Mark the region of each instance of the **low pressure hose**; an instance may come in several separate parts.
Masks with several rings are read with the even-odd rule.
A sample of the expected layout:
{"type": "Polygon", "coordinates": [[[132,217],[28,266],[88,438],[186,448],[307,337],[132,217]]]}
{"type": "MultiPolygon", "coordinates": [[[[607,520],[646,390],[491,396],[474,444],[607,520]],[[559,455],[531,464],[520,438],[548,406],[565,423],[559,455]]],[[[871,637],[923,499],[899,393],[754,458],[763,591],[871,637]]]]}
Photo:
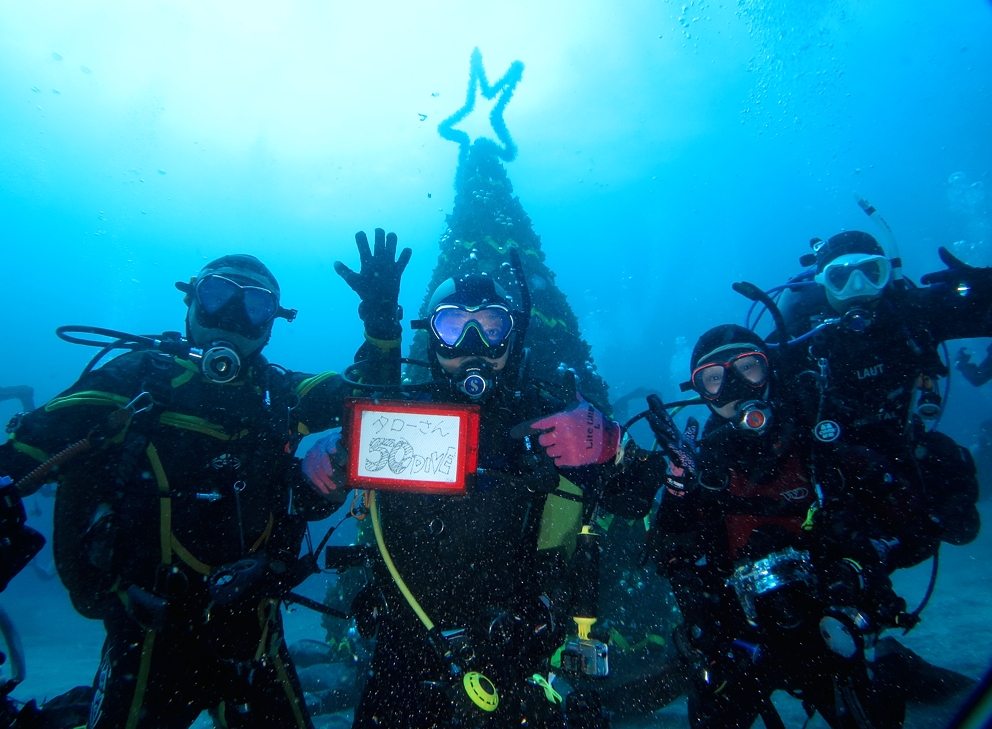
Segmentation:
{"type": "Polygon", "coordinates": [[[385,544],[374,491],[372,491],[369,499],[370,507],[370,513],[377,545],[384,562],[397,587],[410,606],[429,632],[433,632],[435,627],[433,622],[420,605],[407,586],[398,571],[385,544]]]}
{"type": "Polygon", "coordinates": [[[93,447],[89,436],[74,443],[48,459],[15,483],[15,487],[22,496],[29,495],[44,483],[44,480],[52,470],[69,460],[88,451],[93,447]]]}
{"type": "Polygon", "coordinates": [[[771,297],[755,285],[745,281],[732,284],[733,290],[751,300],[762,303],[769,311],[775,323],[776,329],[778,331],[783,343],[788,342],[790,338],[784,318],[780,310],[771,297]]]}

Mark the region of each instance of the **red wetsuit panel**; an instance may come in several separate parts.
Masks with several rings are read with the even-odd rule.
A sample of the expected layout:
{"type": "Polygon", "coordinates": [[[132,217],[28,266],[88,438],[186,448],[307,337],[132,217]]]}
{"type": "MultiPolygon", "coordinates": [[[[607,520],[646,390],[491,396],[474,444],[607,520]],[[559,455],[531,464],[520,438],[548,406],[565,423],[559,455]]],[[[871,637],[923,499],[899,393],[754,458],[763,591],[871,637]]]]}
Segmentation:
{"type": "MultiPolygon", "coordinates": [[[[783,467],[778,477],[769,483],[756,485],[737,472],[733,471],[728,489],[730,494],[739,497],[761,500],[769,499],[777,502],[784,501],[791,503],[808,505],[814,501],[815,496],[813,488],[803,472],[799,459],[792,456],[783,467]]],[[[730,549],[730,559],[735,559],[738,551],[747,544],[754,530],[763,525],[770,524],[778,525],[790,532],[800,535],[804,517],[773,517],[742,514],[733,514],[725,517],[730,549]]]]}

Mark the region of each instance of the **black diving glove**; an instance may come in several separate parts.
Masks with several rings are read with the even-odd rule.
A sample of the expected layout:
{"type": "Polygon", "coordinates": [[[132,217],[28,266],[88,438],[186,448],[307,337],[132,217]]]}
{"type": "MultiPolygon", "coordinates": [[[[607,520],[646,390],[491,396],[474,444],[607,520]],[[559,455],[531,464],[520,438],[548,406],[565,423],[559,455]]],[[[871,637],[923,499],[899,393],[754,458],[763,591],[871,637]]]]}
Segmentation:
{"type": "Polygon", "coordinates": [[[674,495],[681,496],[688,492],[697,482],[698,447],[696,440],[699,429],[698,421],[694,418],[689,417],[685,430],[681,433],[659,397],[653,394],[646,397],[649,409],[646,418],[657,441],[659,447],[669,460],[666,476],[666,489],[674,495]]]}
{"type": "Polygon", "coordinates": [[[944,270],[925,274],[920,278],[921,283],[925,285],[944,283],[955,285],[964,283],[973,284],[992,284],[992,267],[978,267],[972,266],[962,261],[955,256],[946,248],[941,245],[938,249],[938,254],[942,262],[948,267],[944,270]]]}
{"type": "Polygon", "coordinates": [[[355,236],[360,258],[360,269],[357,273],[340,261],[335,261],[334,269],[360,297],[359,315],[365,325],[368,335],[376,339],[388,340],[400,338],[402,330],[399,322],[403,315],[398,306],[398,299],[401,276],[412,254],[411,248],[404,248],[396,258],[397,236],[393,233],[386,234],[383,229],[375,228],[374,252],[370,247],[365,231],[359,231],[355,236]]]}

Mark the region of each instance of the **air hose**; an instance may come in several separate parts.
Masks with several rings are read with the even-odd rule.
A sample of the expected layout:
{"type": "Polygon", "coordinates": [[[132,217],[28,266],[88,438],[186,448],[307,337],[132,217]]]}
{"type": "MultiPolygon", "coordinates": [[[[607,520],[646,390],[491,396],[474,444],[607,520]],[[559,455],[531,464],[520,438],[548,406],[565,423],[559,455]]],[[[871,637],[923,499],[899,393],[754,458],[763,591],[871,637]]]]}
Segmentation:
{"type": "Polygon", "coordinates": [[[369,501],[373,528],[378,548],[388,570],[397,587],[410,606],[429,632],[435,633],[435,625],[405,584],[395,565],[385,544],[374,491],[372,491],[369,501]]]}
{"type": "Polygon", "coordinates": [[[374,491],[372,491],[369,499],[370,513],[377,545],[386,567],[400,592],[426,628],[431,641],[437,650],[442,654],[442,658],[448,662],[452,677],[461,687],[463,693],[456,694],[461,701],[470,701],[471,705],[487,713],[491,713],[498,708],[500,697],[497,688],[489,678],[476,671],[463,672],[455,663],[446,637],[435,625],[408,588],[398,571],[385,544],[374,491]]]}
{"type": "Polygon", "coordinates": [[[25,496],[32,493],[31,487],[43,484],[46,477],[52,470],[69,460],[92,449],[91,437],[87,435],[87,438],[77,441],[48,459],[14,484],[18,492],[25,496]]]}
{"type": "MultiPolygon", "coordinates": [[[[23,496],[34,492],[30,488],[36,485],[40,486],[51,471],[68,461],[90,450],[95,443],[104,440],[97,432],[104,426],[99,426],[91,431],[85,438],[75,442],[46,460],[28,474],[15,483],[15,487],[23,496]]],[[[111,429],[119,429],[124,427],[134,415],[149,410],[152,406],[151,396],[147,392],[142,392],[125,406],[111,413],[107,418],[106,425],[111,429]]]]}

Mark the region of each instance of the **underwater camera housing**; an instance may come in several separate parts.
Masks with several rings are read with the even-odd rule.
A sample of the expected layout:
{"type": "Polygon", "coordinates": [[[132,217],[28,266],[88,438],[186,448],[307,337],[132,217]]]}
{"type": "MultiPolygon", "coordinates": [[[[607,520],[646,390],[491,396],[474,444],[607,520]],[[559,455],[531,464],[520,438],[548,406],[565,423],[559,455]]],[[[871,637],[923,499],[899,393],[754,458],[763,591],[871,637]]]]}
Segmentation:
{"type": "Polygon", "coordinates": [[[738,566],[731,577],[727,580],[727,584],[734,589],[746,618],[750,624],[757,626],[759,622],[759,602],[764,602],[785,589],[802,585],[811,586],[816,582],[809,551],[796,551],[790,546],[780,551],[774,552],[761,559],[738,566]]]}
{"type": "Polygon", "coordinates": [[[568,641],[560,654],[561,671],[581,674],[591,678],[605,678],[609,676],[608,646],[599,640],[577,638],[568,641]]]}

